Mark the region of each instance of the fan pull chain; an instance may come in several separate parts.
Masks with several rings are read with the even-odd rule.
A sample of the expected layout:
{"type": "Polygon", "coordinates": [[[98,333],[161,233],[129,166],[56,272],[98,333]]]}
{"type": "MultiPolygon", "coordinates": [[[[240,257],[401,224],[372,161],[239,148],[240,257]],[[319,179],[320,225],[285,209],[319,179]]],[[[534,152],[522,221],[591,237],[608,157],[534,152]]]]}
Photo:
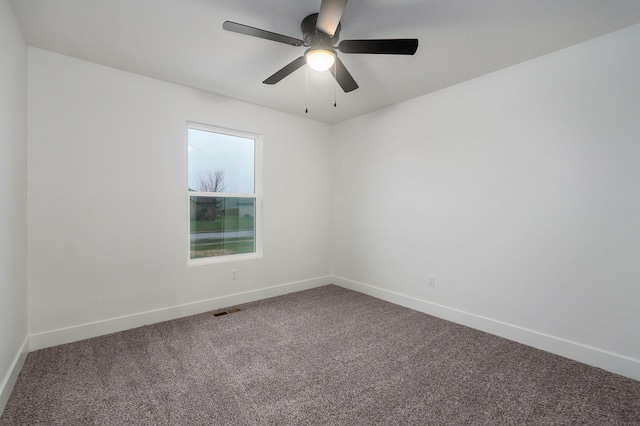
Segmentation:
{"type": "Polygon", "coordinates": [[[305,69],[305,112],[307,115],[308,111],[308,66],[306,66],[305,69]]]}
{"type": "Polygon", "coordinates": [[[337,107],[337,94],[336,96],[337,88],[337,65],[336,67],[337,57],[333,64],[334,68],[334,107],[337,107]]]}

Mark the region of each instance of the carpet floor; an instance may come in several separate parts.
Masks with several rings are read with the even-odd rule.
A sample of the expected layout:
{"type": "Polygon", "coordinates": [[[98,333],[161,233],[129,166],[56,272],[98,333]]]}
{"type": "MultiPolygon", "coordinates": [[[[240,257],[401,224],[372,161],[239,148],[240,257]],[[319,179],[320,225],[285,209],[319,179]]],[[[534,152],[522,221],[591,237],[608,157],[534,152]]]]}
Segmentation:
{"type": "Polygon", "coordinates": [[[28,356],[2,417],[0,425],[375,425],[640,425],[640,382],[332,285],[241,305],[241,311],[218,317],[207,313],[32,352],[28,356]]]}

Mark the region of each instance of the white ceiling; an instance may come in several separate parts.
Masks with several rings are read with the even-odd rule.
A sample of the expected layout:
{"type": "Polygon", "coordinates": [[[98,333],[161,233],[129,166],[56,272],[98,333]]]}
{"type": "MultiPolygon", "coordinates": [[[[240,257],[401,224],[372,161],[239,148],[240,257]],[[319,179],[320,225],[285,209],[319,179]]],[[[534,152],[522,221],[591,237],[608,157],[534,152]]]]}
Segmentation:
{"type": "Polygon", "coordinates": [[[228,20],[302,39],[300,23],[304,17],[319,10],[320,0],[10,0],[29,45],[104,65],[250,102],[328,123],[335,123],[458,83],[640,22],[640,0],[349,0],[344,11],[340,39],[395,38],[419,38],[417,55],[405,56],[339,54],[360,88],[350,93],[344,94],[328,72],[318,73],[301,68],[274,86],[262,84],[263,80],[304,52],[304,47],[296,47],[225,31],[221,23],[228,20]],[[337,107],[332,106],[336,90],[337,107]]]}

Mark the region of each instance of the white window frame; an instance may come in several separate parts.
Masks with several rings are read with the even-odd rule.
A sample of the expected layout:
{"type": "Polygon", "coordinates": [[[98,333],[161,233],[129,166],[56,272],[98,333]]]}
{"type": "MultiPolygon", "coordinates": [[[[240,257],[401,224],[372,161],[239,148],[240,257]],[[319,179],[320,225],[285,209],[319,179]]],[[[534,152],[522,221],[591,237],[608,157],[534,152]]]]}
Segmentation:
{"type": "Polygon", "coordinates": [[[188,191],[188,181],[184,186],[187,193],[187,248],[187,262],[188,266],[192,266],[241,261],[246,260],[259,259],[263,257],[262,250],[262,136],[258,134],[246,132],[200,123],[188,121],[186,126],[187,172],[186,177],[188,177],[189,166],[188,161],[188,153],[189,141],[188,132],[190,129],[216,133],[254,140],[254,193],[250,194],[238,193],[216,193],[188,191]],[[226,198],[255,198],[255,222],[254,226],[255,238],[254,242],[255,246],[255,252],[215,256],[191,259],[191,246],[190,205],[192,196],[196,196],[226,198]]]}

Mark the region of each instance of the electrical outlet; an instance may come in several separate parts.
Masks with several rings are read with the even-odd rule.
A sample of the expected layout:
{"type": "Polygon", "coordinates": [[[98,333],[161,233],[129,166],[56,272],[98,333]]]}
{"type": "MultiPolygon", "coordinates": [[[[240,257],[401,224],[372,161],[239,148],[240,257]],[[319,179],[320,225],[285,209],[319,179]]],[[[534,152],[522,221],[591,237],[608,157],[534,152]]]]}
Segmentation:
{"type": "Polygon", "coordinates": [[[232,269],[231,272],[231,280],[236,280],[237,278],[237,269],[232,269]]]}
{"type": "Polygon", "coordinates": [[[433,275],[428,275],[428,286],[431,287],[435,287],[435,276],[433,275]]]}

